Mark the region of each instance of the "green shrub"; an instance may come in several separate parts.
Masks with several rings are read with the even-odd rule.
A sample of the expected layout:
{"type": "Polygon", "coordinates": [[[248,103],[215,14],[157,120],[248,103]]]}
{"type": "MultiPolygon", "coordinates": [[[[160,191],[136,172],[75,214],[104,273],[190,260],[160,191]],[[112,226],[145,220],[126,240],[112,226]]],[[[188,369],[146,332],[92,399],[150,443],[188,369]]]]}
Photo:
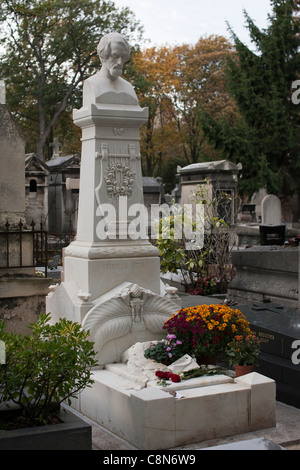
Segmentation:
{"type": "Polygon", "coordinates": [[[30,326],[32,334],[27,336],[23,336],[4,331],[5,323],[0,322],[0,339],[5,343],[6,351],[6,363],[0,366],[0,403],[7,403],[12,402],[21,408],[23,420],[29,425],[45,423],[53,413],[53,404],[57,405],[66,400],[70,403],[71,398],[75,398],[80,391],[93,384],[91,368],[97,365],[93,348],[94,344],[87,339],[88,335],[79,324],[63,319],[54,324],[50,324],[50,314],[40,316],[38,321],[30,326]]]}

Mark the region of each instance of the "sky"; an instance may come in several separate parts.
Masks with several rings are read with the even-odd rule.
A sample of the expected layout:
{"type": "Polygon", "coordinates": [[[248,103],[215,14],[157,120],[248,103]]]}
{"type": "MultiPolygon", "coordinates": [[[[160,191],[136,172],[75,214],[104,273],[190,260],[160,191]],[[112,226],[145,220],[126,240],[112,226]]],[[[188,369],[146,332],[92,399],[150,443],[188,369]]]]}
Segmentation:
{"type": "Polygon", "coordinates": [[[249,15],[260,29],[268,27],[268,16],[272,11],[270,0],[153,0],[114,0],[115,7],[129,7],[144,26],[145,37],[151,40],[145,44],[146,47],[166,45],[195,44],[199,38],[208,35],[221,35],[230,38],[226,22],[227,21],[239,38],[249,46],[251,45],[248,31],[245,26],[245,17],[243,11],[246,10],[249,15]]]}

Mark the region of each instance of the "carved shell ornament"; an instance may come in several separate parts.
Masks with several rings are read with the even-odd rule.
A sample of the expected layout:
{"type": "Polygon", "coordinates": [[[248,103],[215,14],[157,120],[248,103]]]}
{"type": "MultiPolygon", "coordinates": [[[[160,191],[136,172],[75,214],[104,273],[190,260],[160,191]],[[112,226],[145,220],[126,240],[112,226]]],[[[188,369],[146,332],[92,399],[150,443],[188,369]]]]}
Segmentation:
{"type": "Polygon", "coordinates": [[[172,314],[178,310],[178,305],[162,297],[135,284],[131,284],[130,286],[114,297],[92,308],[83,321],[83,328],[89,332],[91,340],[95,342],[95,348],[101,356],[101,350],[107,342],[127,335],[138,327],[142,325],[144,329],[156,334],[161,333],[164,322],[168,320],[172,314]]]}
{"type": "Polygon", "coordinates": [[[134,179],[135,174],[130,167],[120,162],[113,164],[111,163],[109,164],[104,178],[109,196],[131,196],[132,191],[133,187],[134,179]]]}

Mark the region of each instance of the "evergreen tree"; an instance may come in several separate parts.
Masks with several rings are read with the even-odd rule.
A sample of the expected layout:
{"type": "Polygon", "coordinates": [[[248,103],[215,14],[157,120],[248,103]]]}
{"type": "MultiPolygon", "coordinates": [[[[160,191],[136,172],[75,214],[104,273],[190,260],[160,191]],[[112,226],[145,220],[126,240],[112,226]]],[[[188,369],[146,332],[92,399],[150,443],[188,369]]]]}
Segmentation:
{"type": "Polygon", "coordinates": [[[299,107],[292,103],[292,84],[299,77],[300,67],[299,47],[300,43],[298,14],[300,9],[299,0],[272,0],[272,13],[269,17],[269,27],[261,31],[244,11],[251,40],[254,46],[254,51],[242,43],[231,29],[237,56],[228,58],[227,71],[227,80],[229,91],[235,100],[240,114],[239,120],[224,117],[218,121],[206,113],[201,112],[201,121],[208,138],[215,143],[216,147],[223,150],[224,157],[236,162],[241,162],[243,166],[242,178],[240,182],[240,190],[249,195],[264,186],[268,192],[278,194],[284,198],[294,193],[299,186],[300,166],[300,130],[299,107]]]}

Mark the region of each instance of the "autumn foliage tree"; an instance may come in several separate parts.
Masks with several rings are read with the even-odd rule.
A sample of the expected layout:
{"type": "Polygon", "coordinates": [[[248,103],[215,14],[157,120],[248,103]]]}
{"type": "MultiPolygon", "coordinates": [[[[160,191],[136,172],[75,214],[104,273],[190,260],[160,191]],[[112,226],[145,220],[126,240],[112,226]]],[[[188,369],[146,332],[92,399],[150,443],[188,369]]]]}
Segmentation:
{"type": "Polygon", "coordinates": [[[234,53],[231,44],[224,38],[220,36],[210,36],[206,38],[201,38],[196,45],[166,46],[159,48],[151,48],[135,53],[132,62],[132,71],[135,85],[142,106],[149,106],[150,114],[150,119],[142,131],[142,152],[144,159],[144,173],[152,176],[161,172],[164,167],[169,164],[170,160],[186,164],[219,157],[213,147],[208,142],[203,132],[198,111],[200,105],[218,117],[221,113],[230,114],[236,114],[236,109],[232,99],[226,89],[224,75],[224,68],[227,55],[234,53]]]}
{"type": "Polygon", "coordinates": [[[183,149],[186,159],[189,163],[193,163],[218,157],[214,149],[209,144],[203,131],[198,111],[200,106],[217,118],[221,115],[227,114],[231,115],[236,113],[236,109],[226,87],[224,71],[227,57],[233,53],[232,45],[223,36],[210,36],[201,39],[193,46],[184,45],[176,48],[175,52],[180,62],[178,78],[179,82],[174,94],[173,99],[176,111],[175,119],[184,144],[183,149]]]}
{"type": "Polygon", "coordinates": [[[177,76],[179,68],[178,60],[171,48],[164,46],[160,48],[153,47],[145,50],[140,50],[133,54],[130,71],[132,80],[138,95],[141,106],[149,108],[149,117],[148,121],[141,131],[141,147],[143,158],[143,166],[144,174],[150,176],[160,174],[164,162],[170,155],[175,156],[180,154],[180,144],[179,137],[174,119],[174,105],[172,99],[174,92],[174,87],[178,81],[177,76]]]}

